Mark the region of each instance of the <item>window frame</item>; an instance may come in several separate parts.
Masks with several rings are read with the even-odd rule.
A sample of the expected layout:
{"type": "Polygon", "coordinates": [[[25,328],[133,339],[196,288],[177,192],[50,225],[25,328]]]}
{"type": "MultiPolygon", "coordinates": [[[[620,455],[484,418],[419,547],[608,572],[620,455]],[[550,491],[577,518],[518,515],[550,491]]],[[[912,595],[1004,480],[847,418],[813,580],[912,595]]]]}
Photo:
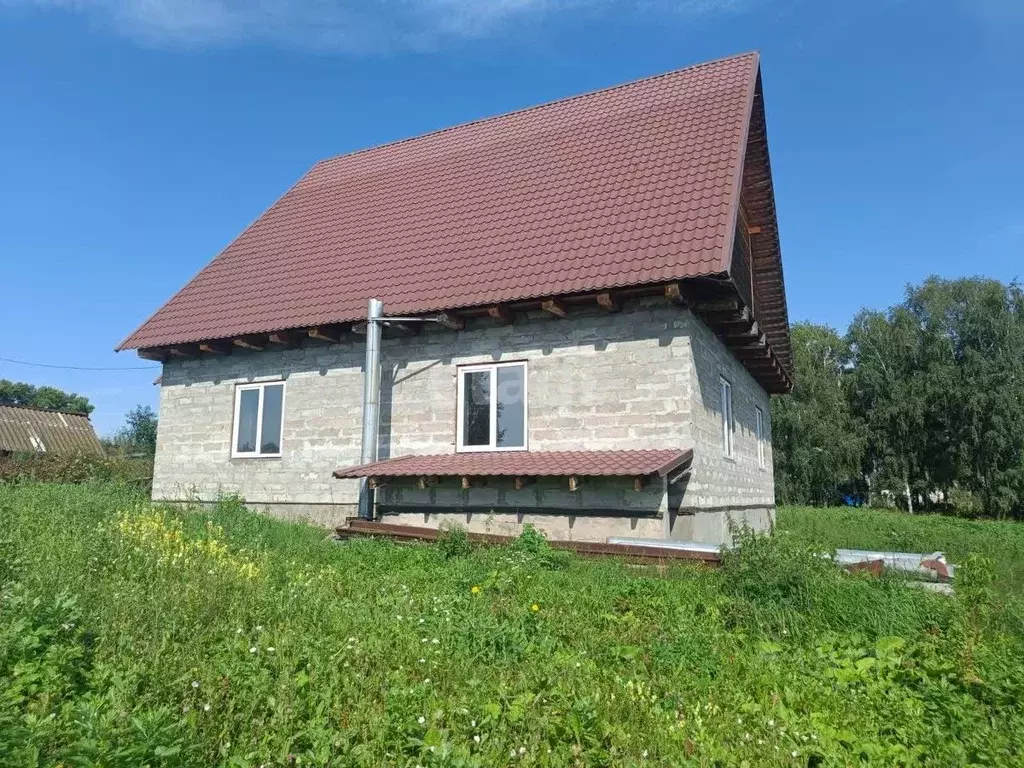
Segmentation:
{"type": "Polygon", "coordinates": [[[281,458],[283,454],[283,441],[286,394],[286,382],[282,379],[257,382],[236,385],[234,398],[234,412],[231,447],[231,458],[281,458]],[[269,386],[281,386],[281,409],[279,451],[275,453],[261,452],[265,389],[269,386]],[[259,395],[256,418],[256,433],[255,450],[250,452],[238,451],[238,436],[240,424],[240,411],[243,391],[257,390],[259,395]]]}
{"type": "Polygon", "coordinates": [[[720,403],[722,415],[722,435],[723,441],[722,448],[724,458],[735,459],[735,442],[734,438],[735,426],[732,391],[732,383],[723,376],[720,376],[720,403]]]}
{"type": "Polygon", "coordinates": [[[456,395],[457,399],[456,418],[456,453],[523,451],[529,450],[529,429],[528,365],[526,360],[493,363],[487,363],[463,365],[457,367],[456,395]],[[521,367],[523,371],[523,446],[497,446],[497,372],[499,368],[521,367]],[[465,406],[464,395],[466,374],[488,370],[490,377],[490,387],[491,397],[489,419],[489,428],[490,440],[488,445],[465,445],[465,406]]]}
{"type": "Polygon", "coordinates": [[[764,412],[762,408],[755,406],[755,421],[757,445],[757,453],[758,465],[761,470],[765,469],[765,447],[764,412]]]}

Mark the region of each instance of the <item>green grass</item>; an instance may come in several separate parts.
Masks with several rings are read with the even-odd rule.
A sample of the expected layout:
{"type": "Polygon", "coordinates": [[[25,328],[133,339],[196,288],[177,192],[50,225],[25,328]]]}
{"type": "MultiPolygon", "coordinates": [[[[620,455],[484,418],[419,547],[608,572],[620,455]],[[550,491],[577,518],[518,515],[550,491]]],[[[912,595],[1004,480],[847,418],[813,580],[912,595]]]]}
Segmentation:
{"type": "MultiPolygon", "coordinates": [[[[790,535],[750,540],[716,572],[697,566],[646,569],[609,560],[587,561],[549,550],[536,536],[525,536],[512,547],[466,551],[456,536],[442,546],[401,546],[381,541],[329,542],[322,530],[262,518],[229,501],[211,510],[162,511],[113,486],[0,486],[0,765],[8,766],[582,766],[1020,765],[1024,751],[1024,717],[1016,704],[1024,695],[1024,635],[1019,604],[1002,591],[990,589],[985,563],[971,559],[956,600],[908,589],[896,579],[846,575],[817,555],[812,513],[791,509],[780,516],[790,535]]],[[[838,538],[856,533],[851,522],[823,527],[838,538]]]]}
{"type": "Polygon", "coordinates": [[[810,545],[829,549],[842,548],[926,552],[943,551],[951,563],[963,563],[972,553],[981,554],[993,559],[998,583],[1008,590],[1021,590],[1024,586],[1024,524],[989,520],[976,521],[936,515],[909,515],[903,512],[850,508],[836,508],[784,507],[779,510],[777,524],[780,530],[788,531],[810,545]]]}

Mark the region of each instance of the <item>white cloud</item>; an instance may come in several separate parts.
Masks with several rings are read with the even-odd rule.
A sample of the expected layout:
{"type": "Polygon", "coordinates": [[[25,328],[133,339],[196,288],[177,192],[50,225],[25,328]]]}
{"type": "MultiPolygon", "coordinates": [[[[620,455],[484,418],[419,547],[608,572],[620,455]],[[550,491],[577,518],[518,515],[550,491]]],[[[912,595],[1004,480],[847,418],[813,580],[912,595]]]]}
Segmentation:
{"type": "MultiPolygon", "coordinates": [[[[430,49],[452,38],[483,37],[510,23],[541,18],[546,15],[586,8],[610,7],[616,0],[0,0],[0,5],[28,7],[75,13],[137,41],[160,46],[215,46],[259,42],[327,50],[340,50],[357,53],[385,49],[430,49]]],[[[675,0],[668,6],[661,0],[628,0],[632,10],[671,9],[693,14],[735,7],[741,0],[675,0]]]]}

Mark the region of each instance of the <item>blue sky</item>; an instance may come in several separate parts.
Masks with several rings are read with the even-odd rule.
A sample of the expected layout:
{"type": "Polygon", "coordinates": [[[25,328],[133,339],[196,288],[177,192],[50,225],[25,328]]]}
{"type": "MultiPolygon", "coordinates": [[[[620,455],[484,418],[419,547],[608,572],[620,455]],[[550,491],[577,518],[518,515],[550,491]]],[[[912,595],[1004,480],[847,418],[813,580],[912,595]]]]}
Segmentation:
{"type": "MultiPolygon", "coordinates": [[[[322,157],[752,49],[762,51],[769,133],[791,317],[844,326],[860,307],[884,307],[900,299],[904,285],[932,274],[1024,278],[1024,79],[1024,3],[1013,0],[872,0],[834,4],[812,0],[490,0],[0,0],[0,357],[71,366],[146,366],[132,353],[112,353],[120,341],[322,157]]],[[[97,372],[36,368],[0,362],[0,376],[83,392],[98,406],[93,419],[100,433],[110,433],[135,403],[156,404],[155,369],[97,372]]]]}

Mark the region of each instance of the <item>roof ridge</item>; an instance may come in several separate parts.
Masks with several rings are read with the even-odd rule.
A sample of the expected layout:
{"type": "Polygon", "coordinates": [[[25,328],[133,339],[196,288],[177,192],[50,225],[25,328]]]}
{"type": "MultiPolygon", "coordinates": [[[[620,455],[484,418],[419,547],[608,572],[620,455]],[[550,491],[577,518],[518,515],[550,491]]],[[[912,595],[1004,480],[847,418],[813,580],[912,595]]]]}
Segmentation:
{"type": "Polygon", "coordinates": [[[669,71],[646,76],[613,85],[563,97],[497,114],[471,120],[413,136],[406,137],[383,143],[324,158],[315,163],[311,171],[338,160],[349,158],[426,139],[464,128],[484,124],[550,107],[555,105],[571,103],[583,99],[674,76],[683,73],[713,66],[729,61],[752,57],[759,62],[760,54],[757,49],[718,58],[713,60],[694,63],[669,71]]]}
{"type": "Polygon", "coordinates": [[[47,408],[22,404],[4,403],[0,403],[0,408],[14,408],[34,411],[38,412],[59,413],[66,415],[79,416],[83,416],[89,420],[89,413],[82,411],[78,411],[56,408],[47,408]]]}

